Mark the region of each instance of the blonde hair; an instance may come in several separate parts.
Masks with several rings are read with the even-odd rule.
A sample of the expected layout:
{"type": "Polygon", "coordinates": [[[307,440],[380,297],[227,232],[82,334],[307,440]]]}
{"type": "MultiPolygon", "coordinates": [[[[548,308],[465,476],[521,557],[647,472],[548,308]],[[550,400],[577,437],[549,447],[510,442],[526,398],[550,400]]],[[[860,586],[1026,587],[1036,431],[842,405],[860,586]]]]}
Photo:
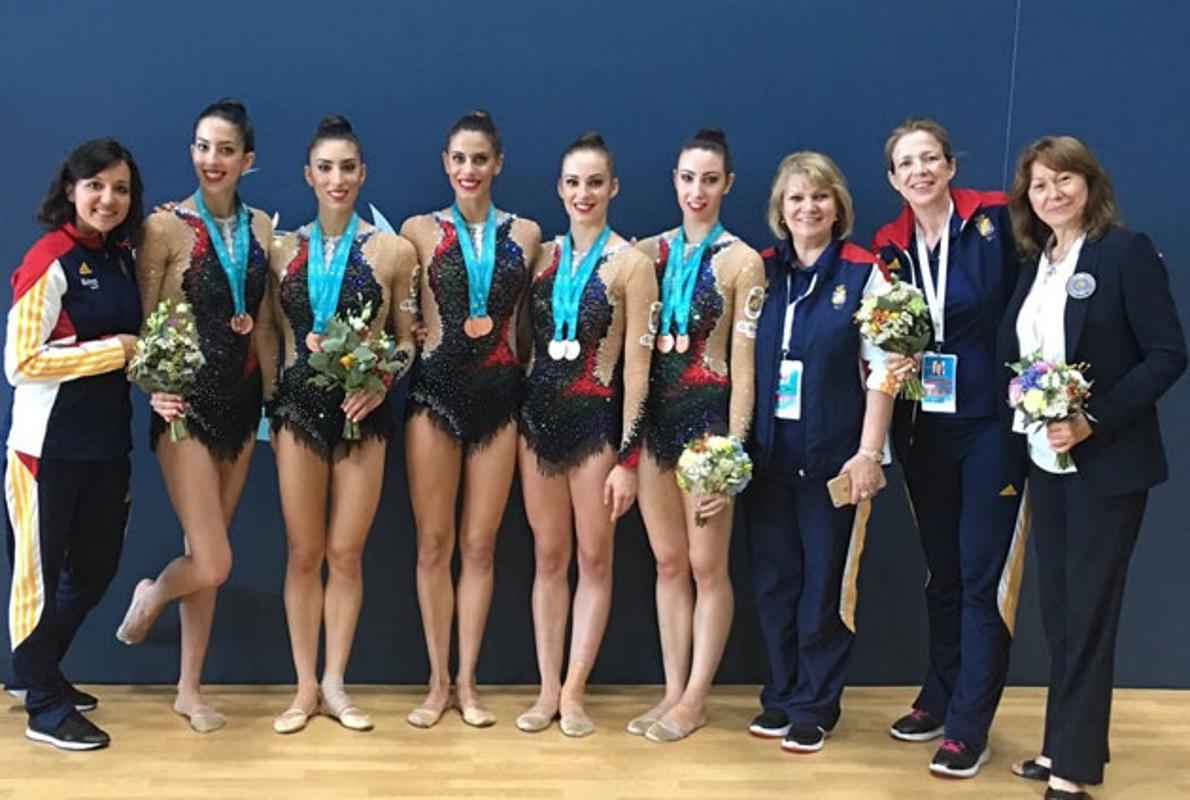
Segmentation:
{"type": "Polygon", "coordinates": [[[1087,183],[1088,195],[1082,221],[1089,240],[1097,240],[1109,227],[1121,224],[1113,188],[1108,176],[1094,155],[1084,143],[1072,136],[1046,136],[1031,143],[1021,154],[1009,193],[1009,207],[1017,249],[1026,257],[1036,256],[1046,245],[1053,231],[1035,214],[1028,196],[1033,166],[1037,161],[1056,172],[1071,172],[1081,175],[1087,183]]]}
{"type": "Polygon", "coordinates": [[[832,159],[818,152],[804,151],[791,154],[782,159],[774,176],[768,205],[767,220],[768,226],[773,235],[780,240],[785,240],[788,236],[782,213],[783,196],[790,177],[797,174],[805,177],[810,183],[830,189],[834,196],[837,218],[832,227],[832,234],[841,240],[851,234],[854,221],[853,202],[842,172],[832,159]]]}

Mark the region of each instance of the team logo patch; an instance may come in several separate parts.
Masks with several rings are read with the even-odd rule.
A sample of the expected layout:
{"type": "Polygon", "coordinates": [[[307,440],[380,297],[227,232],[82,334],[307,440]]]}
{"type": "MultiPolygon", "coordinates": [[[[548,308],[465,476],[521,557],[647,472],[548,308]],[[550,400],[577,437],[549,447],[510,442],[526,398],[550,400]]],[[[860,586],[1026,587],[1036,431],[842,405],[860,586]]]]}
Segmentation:
{"type": "Polygon", "coordinates": [[[760,317],[765,295],[765,288],[760,286],[755,286],[750,290],[746,300],[745,311],[745,316],[751,320],[755,320],[760,317]]]}
{"type": "Polygon", "coordinates": [[[899,260],[895,257],[886,263],[886,267],[889,272],[897,272],[900,268],[899,260]]]}
{"type": "Polygon", "coordinates": [[[846,286],[843,284],[838,284],[833,289],[831,297],[831,303],[833,308],[837,310],[842,308],[847,299],[847,295],[846,286]]]}
{"type": "Polygon", "coordinates": [[[984,214],[978,214],[975,219],[975,225],[978,232],[985,240],[991,240],[995,233],[995,227],[991,220],[984,214]]]}
{"type": "Polygon", "coordinates": [[[1018,492],[1012,484],[1008,484],[999,492],[999,496],[1004,497],[1013,497],[1018,496],[1018,492]]]}
{"type": "Polygon", "coordinates": [[[650,305],[649,320],[648,324],[650,333],[654,335],[658,333],[662,306],[661,302],[655,301],[650,305]]]}
{"type": "Polygon", "coordinates": [[[81,276],[88,276],[94,273],[93,271],[86,262],[83,262],[79,268],[78,274],[81,276]]]}

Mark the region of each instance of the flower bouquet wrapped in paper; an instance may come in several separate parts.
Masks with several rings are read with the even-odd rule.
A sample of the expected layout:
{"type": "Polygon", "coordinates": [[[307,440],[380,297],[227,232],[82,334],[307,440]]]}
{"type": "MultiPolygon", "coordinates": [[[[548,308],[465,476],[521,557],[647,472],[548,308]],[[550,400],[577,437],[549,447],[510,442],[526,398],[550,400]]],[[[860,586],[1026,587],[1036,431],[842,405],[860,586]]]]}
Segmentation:
{"type": "MultiPolygon", "coordinates": [[[[173,303],[166,299],[161,301],[146,321],[127,371],[130,380],[148,393],[158,392],[185,396],[192,391],[197,381],[198,373],[206,362],[201,350],[192,310],[186,302],[173,303]]],[[[177,442],[188,437],[189,433],[184,416],[180,416],[169,423],[170,442],[177,442]]]]}
{"type": "MultiPolygon", "coordinates": [[[[403,372],[409,359],[409,353],[398,349],[392,337],[385,331],[371,332],[368,322],[372,316],[371,303],[365,303],[357,314],[337,315],[328,320],[326,333],[320,337],[317,350],[310,353],[308,362],[315,375],[308,380],[311,384],[328,391],[340,389],[347,395],[362,391],[374,393],[384,391],[391,383],[395,375],[403,372]]],[[[361,434],[358,423],[346,417],[342,434],[344,440],[360,440],[361,434]]]]}
{"type": "MultiPolygon", "coordinates": [[[[736,437],[708,434],[688,444],[680,455],[675,473],[678,486],[682,491],[693,494],[709,494],[724,493],[733,497],[744,489],[752,476],[752,461],[736,437]]],[[[702,527],[706,521],[701,515],[696,515],[695,523],[702,527]]]]}
{"type": "MultiPolygon", "coordinates": [[[[915,287],[894,277],[891,282],[883,284],[873,292],[865,296],[854,316],[854,320],[865,340],[886,352],[912,357],[922,352],[930,338],[931,330],[928,307],[921,292],[915,287]]],[[[900,395],[911,400],[921,400],[925,395],[920,379],[912,374],[900,385],[900,395]]],[[[886,380],[895,380],[890,374],[886,380]]],[[[894,386],[884,387],[890,391],[894,386]]]]}
{"type": "MultiPolygon", "coordinates": [[[[1020,417],[1026,429],[1038,427],[1048,422],[1068,419],[1082,412],[1090,395],[1090,384],[1081,373],[1087,368],[1086,364],[1069,365],[1062,361],[1043,358],[1038,351],[1008,365],[1017,375],[1009,382],[1008,403],[1020,417]]],[[[1071,463],[1070,453],[1057,453],[1057,465],[1065,470],[1071,463]]]]}

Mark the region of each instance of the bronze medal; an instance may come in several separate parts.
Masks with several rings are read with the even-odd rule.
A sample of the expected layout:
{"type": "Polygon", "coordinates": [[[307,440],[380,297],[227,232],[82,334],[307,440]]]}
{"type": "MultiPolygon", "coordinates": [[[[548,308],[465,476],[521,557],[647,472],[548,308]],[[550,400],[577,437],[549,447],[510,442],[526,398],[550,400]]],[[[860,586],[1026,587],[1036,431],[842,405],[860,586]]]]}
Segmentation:
{"type": "Polygon", "coordinates": [[[232,315],[229,325],[232,330],[238,334],[242,335],[246,335],[250,333],[254,326],[253,318],[248,314],[232,315]]]}
{"type": "Polygon", "coordinates": [[[685,353],[689,349],[690,341],[688,334],[680,334],[675,337],[674,348],[678,353],[685,353]]]}
{"type": "Polygon", "coordinates": [[[463,326],[465,334],[471,338],[480,338],[489,334],[493,329],[493,324],[491,316],[480,316],[468,317],[463,326]]]}
{"type": "Polygon", "coordinates": [[[305,343],[308,351],[312,353],[321,351],[321,344],[322,336],[312,331],[305,337],[305,343]]]}
{"type": "Polygon", "coordinates": [[[657,337],[656,341],[658,350],[662,353],[668,353],[674,348],[674,337],[669,334],[662,334],[657,337]]]}

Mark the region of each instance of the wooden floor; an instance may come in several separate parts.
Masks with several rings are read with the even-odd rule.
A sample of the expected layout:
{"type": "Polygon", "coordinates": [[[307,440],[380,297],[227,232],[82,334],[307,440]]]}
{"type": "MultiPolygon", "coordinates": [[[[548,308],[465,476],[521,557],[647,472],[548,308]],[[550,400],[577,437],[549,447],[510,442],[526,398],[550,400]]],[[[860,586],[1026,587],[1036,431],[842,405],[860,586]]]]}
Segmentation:
{"type": "MultiPolygon", "coordinates": [[[[61,798],[311,798],[448,797],[637,799],[757,798],[1040,798],[1042,786],[1009,775],[1009,761],[1033,754],[1040,733],[1043,692],[1037,689],[1008,689],[991,738],[994,757],[977,778],[961,782],[931,778],[926,766],[936,744],[895,743],[885,732],[890,721],[905,710],[914,693],[906,688],[848,688],[843,719],[822,753],[801,756],[782,753],[775,742],[748,737],[744,728],[755,711],[755,691],[746,687],[716,687],[711,701],[709,726],[684,742],[660,746],[623,733],[623,722],[650,704],[657,690],[649,687],[603,687],[592,690],[590,709],[600,729],[586,740],[567,740],[555,727],[537,735],[520,734],[511,722],[531,702],[534,691],[525,687],[489,688],[485,696],[501,721],[486,731],[466,727],[456,712],[431,731],[415,730],[403,718],[421,696],[420,688],[356,687],[352,696],[378,723],[373,733],[353,733],[320,716],[302,733],[282,738],[271,731],[271,717],[285,707],[290,696],[287,687],[218,687],[208,697],[231,718],[227,728],[205,736],[190,732],[183,720],[171,712],[172,691],[165,687],[85,687],[101,696],[101,706],[91,717],[114,737],[109,750],[70,754],[24,740],[24,709],[14,705],[0,715],[0,796],[54,800],[61,798]]],[[[1190,692],[1121,690],[1115,694],[1112,745],[1114,762],[1095,798],[1190,798],[1190,692]]]]}

